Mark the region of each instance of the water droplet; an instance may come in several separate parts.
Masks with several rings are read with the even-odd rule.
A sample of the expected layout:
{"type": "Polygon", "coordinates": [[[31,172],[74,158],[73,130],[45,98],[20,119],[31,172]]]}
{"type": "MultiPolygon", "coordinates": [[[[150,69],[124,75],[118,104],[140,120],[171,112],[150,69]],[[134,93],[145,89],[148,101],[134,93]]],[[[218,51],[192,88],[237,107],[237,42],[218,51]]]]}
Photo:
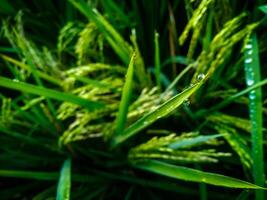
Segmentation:
{"type": "Polygon", "coordinates": [[[252,44],[246,44],[245,48],[247,49],[251,49],[252,48],[252,44]]]}
{"type": "Polygon", "coordinates": [[[183,103],[183,105],[188,106],[190,105],[190,103],[189,99],[185,99],[183,103]]]}
{"type": "Polygon", "coordinates": [[[205,77],[206,76],[202,73],[197,76],[197,81],[200,81],[204,79],[205,77]]]}
{"type": "MultiPolygon", "coordinates": [[[[257,91],[253,90],[249,93],[249,99],[254,100],[256,97],[256,92],[257,91]]],[[[252,106],[254,106],[255,102],[253,101],[249,104],[252,106]]],[[[253,111],[252,109],[251,111],[253,111]]]]}
{"type": "Polygon", "coordinates": [[[147,125],[148,123],[148,121],[146,121],[145,120],[144,125],[147,125]]]}
{"type": "MultiPolygon", "coordinates": [[[[254,100],[256,97],[256,95],[252,94],[250,94],[249,97],[249,99],[254,100]]],[[[252,105],[253,107],[253,104],[252,105]]]]}
{"type": "Polygon", "coordinates": [[[252,58],[247,58],[246,60],[245,58],[245,63],[251,63],[252,62],[252,58]]]}
{"type": "Polygon", "coordinates": [[[254,84],[254,80],[252,79],[248,79],[247,81],[247,85],[250,86],[254,84]]]}
{"type": "Polygon", "coordinates": [[[251,91],[250,92],[251,95],[256,95],[256,90],[253,90],[251,91]]]}
{"type": "Polygon", "coordinates": [[[19,82],[19,80],[17,79],[13,79],[14,82],[19,82]]]}
{"type": "Polygon", "coordinates": [[[248,55],[252,55],[253,51],[251,50],[250,49],[247,53],[248,55]]]}

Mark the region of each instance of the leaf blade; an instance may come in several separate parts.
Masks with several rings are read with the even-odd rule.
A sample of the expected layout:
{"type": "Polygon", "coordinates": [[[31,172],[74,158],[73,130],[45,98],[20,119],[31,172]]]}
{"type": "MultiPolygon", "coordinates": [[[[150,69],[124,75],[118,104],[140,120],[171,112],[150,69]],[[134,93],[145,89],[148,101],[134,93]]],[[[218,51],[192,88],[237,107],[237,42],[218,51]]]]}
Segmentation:
{"type": "Polygon", "coordinates": [[[130,61],[128,69],[126,75],[126,81],[123,87],[122,93],[122,97],[120,103],[118,115],[116,119],[116,124],[115,137],[123,132],[126,123],[128,110],[130,99],[132,91],[133,80],[134,70],[135,53],[134,53],[130,61]]]}
{"type": "Polygon", "coordinates": [[[73,103],[84,107],[88,109],[89,110],[93,110],[98,109],[104,107],[103,103],[88,100],[75,96],[75,95],[62,92],[42,87],[37,86],[23,82],[17,82],[7,78],[1,77],[0,78],[0,86],[3,87],[24,92],[33,94],[47,97],[61,101],[65,101],[73,103]]]}
{"type": "MultiPolygon", "coordinates": [[[[260,186],[264,186],[265,177],[264,176],[264,169],[263,146],[263,133],[262,128],[263,124],[262,97],[262,92],[260,87],[256,89],[249,92],[249,114],[251,122],[251,126],[252,154],[253,162],[252,173],[254,178],[254,182],[260,186]]],[[[245,46],[245,53],[244,57],[245,57],[244,63],[245,65],[246,83],[248,87],[252,86],[261,81],[259,56],[257,38],[255,32],[248,40],[245,46]]],[[[264,191],[256,191],[256,200],[264,200],[264,191]]]]}
{"type": "Polygon", "coordinates": [[[260,6],[259,8],[263,13],[267,14],[267,5],[262,5],[264,6],[260,6]]]}
{"type": "Polygon", "coordinates": [[[201,182],[213,185],[226,187],[237,188],[258,189],[265,189],[261,187],[238,179],[218,174],[205,172],[198,170],[180,166],[173,165],[158,161],[154,160],[148,160],[148,161],[140,163],[135,164],[134,166],[138,168],[158,174],[169,177],[181,180],[196,182],[201,182]]]}
{"type": "Polygon", "coordinates": [[[205,81],[207,77],[207,76],[203,79],[186,89],[182,92],[176,95],[172,98],[166,102],[161,105],[155,110],[147,114],[140,119],[138,120],[129,127],[125,129],[125,130],[122,135],[117,136],[113,142],[112,146],[114,147],[123,142],[148,126],[156,121],[160,118],[166,116],[178,107],[196,91],[198,90],[205,81]]]}
{"type": "Polygon", "coordinates": [[[85,1],[69,0],[70,3],[89,19],[93,21],[101,31],[113,49],[124,63],[127,64],[129,63],[131,52],[132,50],[130,46],[123,38],[103,16],[95,9],[94,9],[92,5],[86,3],[85,1]]]}
{"type": "Polygon", "coordinates": [[[68,200],[70,199],[71,181],[71,160],[70,158],[66,160],[65,160],[62,167],[60,174],[60,176],[57,189],[57,200],[68,200]]]}

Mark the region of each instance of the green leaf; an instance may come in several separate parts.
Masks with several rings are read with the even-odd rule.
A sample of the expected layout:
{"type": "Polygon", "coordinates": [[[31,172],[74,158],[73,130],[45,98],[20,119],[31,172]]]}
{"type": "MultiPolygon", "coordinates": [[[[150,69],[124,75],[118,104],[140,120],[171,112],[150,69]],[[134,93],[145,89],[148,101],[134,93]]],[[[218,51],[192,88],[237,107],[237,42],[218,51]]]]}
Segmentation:
{"type": "MultiPolygon", "coordinates": [[[[13,58],[3,54],[0,54],[0,57],[4,60],[13,64],[25,70],[30,71],[31,71],[31,70],[30,66],[13,58]]],[[[39,77],[45,80],[58,86],[61,86],[61,82],[60,80],[53,77],[41,71],[36,69],[36,72],[39,77]]]]}
{"type": "Polygon", "coordinates": [[[198,170],[180,166],[173,165],[158,161],[154,160],[148,160],[148,161],[140,163],[135,164],[134,166],[138,168],[158,174],[169,177],[182,180],[196,182],[201,182],[213,185],[233,188],[237,188],[258,189],[265,189],[261,187],[235,178],[225,176],[218,174],[205,172],[198,170]]]}
{"type": "Polygon", "coordinates": [[[160,63],[160,54],[159,39],[159,35],[156,31],[154,34],[154,39],[155,51],[154,56],[155,62],[154,60],[155,70],[155,74],[157,86],[159,89],[160,91],[161,89],[161,81],[160,77],[161,73],[160,66],[161,68],[160,63]]]}
{"type": "Polygon", "coordinates": [[[23,178],[29,179],[44,180],[56,180],[58,177],[59,176],[57,172],[36,172],[28,171],[10,170],[6,170],[0,169],[0,177],[6,177],[23,178]]]}
{"type": "Polygon", "coordinates": [[[109,43],[113,49],[125,64],[128,64],[130,59],[131,54],[131,50],[132,51],[130,46],[123,38],[112,26],[95,8],[94,9],[92,5],[86,3],[85,1],[69,0],[70,3],[74,6],[91,21],[93,21],[97,26],[109,43]]]}
{"type": "Polygon", "coordinates": [[[190,63],[188,59],[187,58],[187,57],[182,56],[178,55],[178,56],[171,57],[166,60],[162,63],[162,67],[166,66],[166,65],[174,63],[178,63],[182,65],[189,65],[190,63]]]}
{"type": "Polygon", "coordinates": [[[61,170],[60,175],[60,176],[57,189],[57,200],[68,200],[70,199],[71,181],[71,159],[66,159],[64,163],[61,170]]]}
{"type": "Polygon", "coordinates": [[[259,9],[266,14],[267,14],[267,5],[262,5],[264,6],[260,6],[259,9]]]}
{"type": "MultiPolygon", "coordinates": [[[[249,113],[252,127],[251,133],[253,166],[253,171],[254,181],[257,185],[264,186],[265,177],[264,174],[264,169],[263,146],[263,135],[262,128],[263,124],[262,97],[262,92],[260,87],[256,89],[249,92],[249,113]]],[[[245,66],[246,82],[248,87],[255,85],[261,81],[259,56],[257,39],[256,34],[252,34],[252,35],[248,40],[245,45],[245,53],[244,57],[245,57],[244,61],[245,66]]],[[[256,200],[264,200],[264,191],[256,191],[256,200]]]]}
{"type": "Polygon", "coordinates": [[[0,78],[0,86],[11,89],[33,94],[47,97],[53,99],[57,99],[55,100],[70,102],[84,107],[88,109],[89,110],[93,110],[101,108],[105,107],[103,103],[87,100],[76,96],[72,94],[61,92],[54,90],[42,87],[37,86],[30,84],[22,82],[17,82],[7,78],[1,77],[0,78]]]}
{"type": "Polygon", "coordinates": [[[159,119],[167,115],[173,111],[177,108],[195,92],[196,92],[205,81],[207,77],[206,75],[206,78],[204,78],[198,82],[192,85],[179,94],[173,97],[169,100],[161,105],[155,110],[152,111],[144,116],[138,120],[124,131],[123,133],[114,138],[112,146],[114,147],[115,146],[123,142],[127,139],[131,137],[147,127],[159,119]]]}
{"type": "MultiPolygon", "coordinates": [[[[32,179],[36,180],[49,181],[54,180],[54,181],[58,180],[59,176],[60,176],[58,172],[50,172],[30,171],[14,170],[10,170],[0,169],[0,177],[9,177],[27,179],[32,179]]],[[[89,175],[79,174],[73,174],[72,176],[72,180],[76,182],[80,182],[84,183],[89,182],[94,182],[99,181],[99,177],[89,175]]]]}
{"type": "Polygon", "coordinates": [[[249,197],[251,193],[251,191],[247,190],[243,190],[240,194],[236,199],[237,200],[247,200],[249,197]]]}
{"type": "Polygon", "coordinates": [[[134,53],[130,61],[126,76],[126,81],[123,88],[122,93],[122,97],[120,103],[118,115],[116,120],[116,124],[115,137],[123,132],[127,118],[128,109],[131,95],[132,93],[133,77],[134,71],[135,53],[134,53]]]}
{"type": "Polygon", "coordinates": [[[193,67],[193,65],[189,65],[183,69],[174,80],[170,83],[165,92],[169,91],[169,90],[173,89],[180,79],[193,67]]]}

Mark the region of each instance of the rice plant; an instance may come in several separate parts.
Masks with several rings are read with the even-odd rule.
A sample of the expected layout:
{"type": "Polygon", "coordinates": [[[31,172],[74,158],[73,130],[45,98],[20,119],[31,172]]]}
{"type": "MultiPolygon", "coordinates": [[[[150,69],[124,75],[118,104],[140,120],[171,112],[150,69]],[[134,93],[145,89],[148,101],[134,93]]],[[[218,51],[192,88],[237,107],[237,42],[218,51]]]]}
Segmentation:
{"type": "Polygon", "coordinates": [[[266,165],[265,151],[267,142],[266,133],[267,98],[266,93],[266,46],[267,4],[263,1],[196,0],[154,1],[83,0],[53,1],[15,1],[0,0],[1,29],[0,34],[0,138],[0,199],[32,199],[36,200],[49,199],[65,200],[72,199],[190,199],[224,199],[243,200],[250,199],[263,200],[267,198],[265,173],[266,165]]]}

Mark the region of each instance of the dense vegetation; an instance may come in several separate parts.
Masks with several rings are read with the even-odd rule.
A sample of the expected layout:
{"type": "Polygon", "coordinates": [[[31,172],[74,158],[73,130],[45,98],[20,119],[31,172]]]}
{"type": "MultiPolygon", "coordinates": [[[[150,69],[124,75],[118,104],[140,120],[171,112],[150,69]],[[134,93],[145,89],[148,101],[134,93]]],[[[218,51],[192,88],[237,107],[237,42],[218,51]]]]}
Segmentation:
{"type": "Polygon", "coordinates": [[[243,200],[250,199],[263,200],[267,198],[264,194],[266,182],[264,173],[267,165],[264,157],[267,141],[266,133],[267,99],[266,87],[267,81],[266,67],[267,43],[267,4],[262,0],[255,1],[207,0],[156,0],[152,1],[138,0],[121,1],[117,0],[65,0],[52,1],[0,0],[0,15],[1,19],[0,46],[0,199],[32,199],[37,200],[50,199],[86,199],[152,199],[224,199],[243,200]]]}

